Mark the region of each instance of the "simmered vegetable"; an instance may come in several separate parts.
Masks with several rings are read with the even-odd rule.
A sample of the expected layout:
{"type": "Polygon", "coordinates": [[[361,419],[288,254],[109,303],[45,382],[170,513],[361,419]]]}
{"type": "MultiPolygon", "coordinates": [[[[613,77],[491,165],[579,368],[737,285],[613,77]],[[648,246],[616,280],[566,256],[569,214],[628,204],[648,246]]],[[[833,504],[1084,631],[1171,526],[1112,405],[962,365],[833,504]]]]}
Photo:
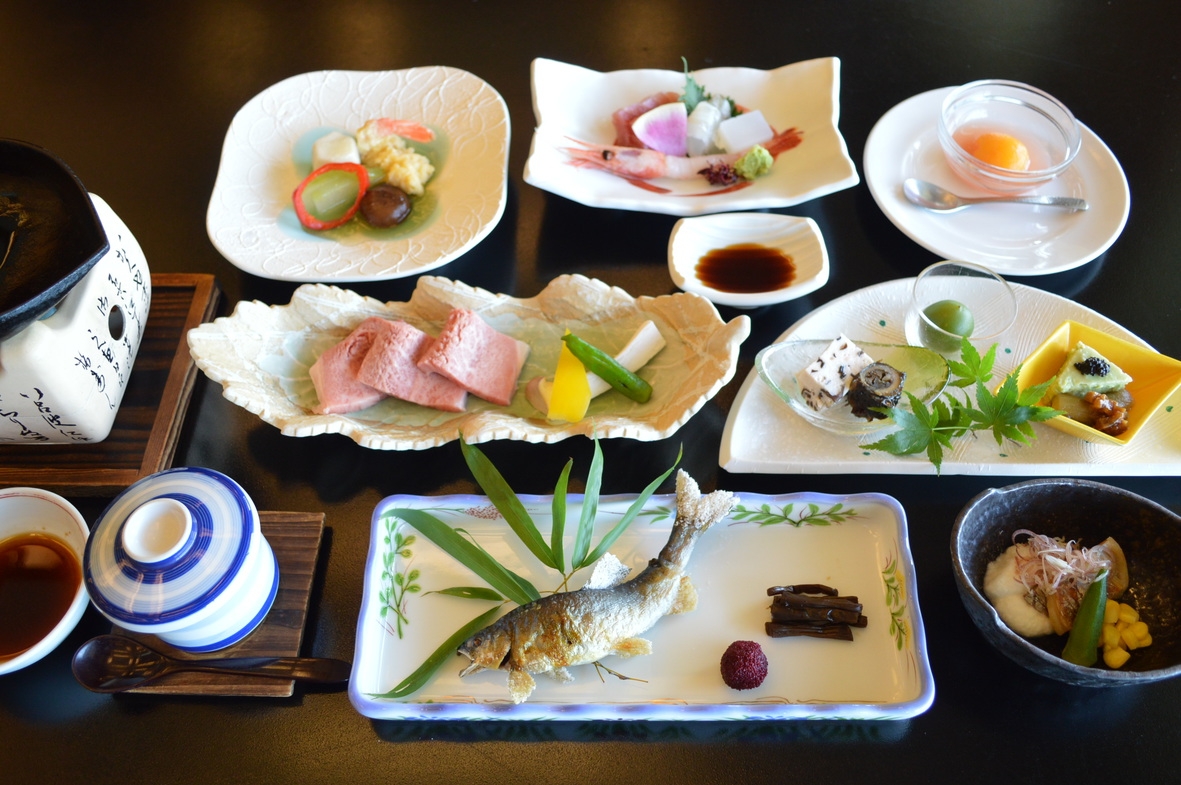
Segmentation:
{"type": "Polygon", "coordinates": [[[298,185],[293,194],[293,204],[297,217],[304,228],[315,231],[321,231],[338,227],[348,222],[354,216],[369,185],[369,175],[364,166],[351,163],[329,163],[315,170],[298,185]]]}
{"type": "Polygon", "coordinates": [[[1098,652],[1106,607],[1107,587],[1107,570],[1102,570],[1086,590],[1073,623],[1062,657],[1069,662],[1086,667],[1092,667],[1098,660],[1098,652]]]}

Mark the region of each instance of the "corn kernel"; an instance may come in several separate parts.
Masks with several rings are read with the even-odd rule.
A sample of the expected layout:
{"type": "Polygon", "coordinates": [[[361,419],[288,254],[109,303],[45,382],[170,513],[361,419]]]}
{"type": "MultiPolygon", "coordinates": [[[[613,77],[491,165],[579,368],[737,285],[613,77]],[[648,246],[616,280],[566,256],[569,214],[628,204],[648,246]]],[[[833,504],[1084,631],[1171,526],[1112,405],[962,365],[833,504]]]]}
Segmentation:
{"type": "Polygon", "coordinates": [[[1131,656],[1129,652],[1119,648],[1105,649],[1103,656],[1104,663],[1109,667],[1113,669],[1117,669],[1123,666],[1131,656]]]}
{"type": "Polygon", "coordinates": [[[1149,646],[1152,644],[1152,638],[1151,634],[1147,634],[1142,638],[1140,640],[1140,646],[1141,648],[1149,646]]]}
{"type": "Polygon", "coordinates": [[[1120,620],[1125,621],[1129,623],[1133,623],[1139,620],[1138,612],[1133,608],[1125,603],[1120,603],[1119,610],[1119,614],[1120,620]]]}
{"type": "Polygon", "coordinates": [[[1140,639],[1132,633],[1130,629],[1125,629],[1120,635],[1121,639],[1125,646],[1129,651],[1138,648],[1140,645],[1140,639]]]}
{"type": "Polygon", "coordinates": [[[1114,625],[1118,619],[1119,613],[1119,604],[1117,601],[1107,598],[1105,606],[1103,623],[1106,625],[1114,625]]]}
{"type": "Polygon", "coordinates": [[[1149,634],[1148,625],[1142,621],[1138,621],[1133,624],[1129,628],[1133,635],[1140,639],[1149,634]]]}
{"type": "Polygon", "coordinates": [[[1114,625],[1106,624],[1102,626],[1101,635],[1101,642],[1104,647],[1119,647],[1121,638],[1119,632],[1114,625]]]}

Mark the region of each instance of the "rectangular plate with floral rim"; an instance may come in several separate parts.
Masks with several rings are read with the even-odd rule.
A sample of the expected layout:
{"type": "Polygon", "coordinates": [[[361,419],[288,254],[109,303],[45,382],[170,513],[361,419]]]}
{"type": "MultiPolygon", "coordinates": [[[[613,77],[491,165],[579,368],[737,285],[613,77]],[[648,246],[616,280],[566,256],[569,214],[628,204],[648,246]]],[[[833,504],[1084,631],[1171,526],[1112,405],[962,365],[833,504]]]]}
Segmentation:
{"type": "MultiPolygon", "coordinates": [[[[643,636],[652,641],[653,654],[629,659],[608,656],[603,664],[630,679],[600,678],[593,664],[572,668],[574,680],[565,684],[541,675],[530,700],[515,706],[508,698],[506,671],[486,671],[459,679],[465,658],[448,660],[422,689],[405,699],[382,699],[459,628],[491,607],[491,602],[431,593],[448,587],[484,585],[473,574],[389,511],[404,507],[429,512],[454,528],[460,528],[501,563],[529,579],[542,593],[559,588],[560,578],[530,555],[487,499],[479,496],[390,496],[375,508],[349,695],[360,714],[379,719],[744,720],[803,719],[899,719],[919,715],[932,705],[934,693],[903,509],[893,497],[871,493],[843,496],[805,493],[771,496],[743,493],[735,510],[700,539],[688,569],[700,600],[694,612],[666,617],[643,636]],[[869,626],[854,631],[854,642],[802,638],[770,639],[763,630],[770,613],[767,587],[793,583],[823,583],[860,598],[869,626]],[[727,687],[720,676],[719,659],[731,641],[757,640],[769,657],[769,675],[759,688],[740,692],[727,687]]],[[[610,550],[636,574],[668,539],[675,507],[674,495],[655,496],[610,550]]],[[[636,497],[614,496],[601,499],[593,547],[636,497]]],[[[548,538],[551,522],[551,497],[521,497],[542,534],[548,538]]],[[[571,548],[582,499],[571,494],[567,514],[567,550],[571,548]]],[[[586,582],[589,569],[573,576],[574,587],[586,582]]]]}

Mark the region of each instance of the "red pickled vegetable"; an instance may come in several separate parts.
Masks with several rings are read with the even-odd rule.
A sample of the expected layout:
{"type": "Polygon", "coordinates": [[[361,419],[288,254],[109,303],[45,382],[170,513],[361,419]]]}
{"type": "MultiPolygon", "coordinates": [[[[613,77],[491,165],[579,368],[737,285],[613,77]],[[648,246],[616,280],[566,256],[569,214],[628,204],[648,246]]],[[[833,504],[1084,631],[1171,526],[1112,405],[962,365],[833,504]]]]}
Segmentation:
{"type": "Polygon", "coordinates": [[[341,226],[353,218],[359,208],[361,201],[369,186],[369,176],[365,167],[358,164],[346,162],[326,163],[314,171],[298,185],[293,194],[293,206],[301,225],[307,229],[317,231],[327,230],[341,226]],[[358,181],[358,191],[355,201],[341,216],[327,221],[319,219],[310,212],[303,200],[303,194],[308,185],[320,176],[331,171],[342,171],[355,175],[358,181]]]}

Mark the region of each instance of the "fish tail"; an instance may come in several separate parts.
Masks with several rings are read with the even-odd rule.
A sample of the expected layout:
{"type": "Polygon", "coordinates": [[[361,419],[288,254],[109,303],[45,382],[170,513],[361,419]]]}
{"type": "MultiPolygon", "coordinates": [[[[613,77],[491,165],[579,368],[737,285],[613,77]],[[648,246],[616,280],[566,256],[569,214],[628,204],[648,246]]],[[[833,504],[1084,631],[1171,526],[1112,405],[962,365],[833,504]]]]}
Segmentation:
{"type": "Polygon", "coordinates": [[[678,470],[676,494],[677,514],[670,539],[660,554],[660,559],[683,567],[687,562],[696,539],[714,524],[727,516],[735,504],[733,493],[718,490],[703,497],[695,480],[685,470],[678,470]]]}

